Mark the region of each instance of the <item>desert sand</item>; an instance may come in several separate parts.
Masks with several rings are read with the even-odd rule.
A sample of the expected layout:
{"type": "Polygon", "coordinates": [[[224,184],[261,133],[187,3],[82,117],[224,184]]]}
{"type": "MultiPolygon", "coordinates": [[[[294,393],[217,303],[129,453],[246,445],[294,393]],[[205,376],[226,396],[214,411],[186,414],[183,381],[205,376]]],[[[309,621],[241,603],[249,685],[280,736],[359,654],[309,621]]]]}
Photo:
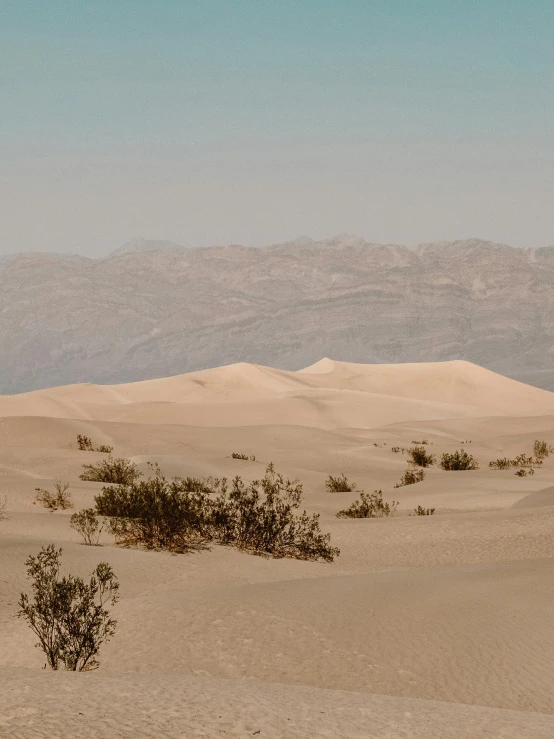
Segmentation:
{"type": "Polygon", "coordinates": [[[513,470],[490,470],[489,460],[532,451],[535,438],[554,444],[554,393],[530,387],[463,361],[404,365],[357,365],[325,359],[297,373],[243,363],[164,379],[110,386],[83,384],[0,397],[0,497],[6,498],[6,519],[0,521],[0,736],[28,739],[35,737],[264,737],[269,738],[547,739],[554,736],[554,454],[532,476],[516,477],[513,470]],[[72,510],[52,513],[34,504],[35,487],[50,487],[56,477],[69,481],[75,510],[91,505],[102,484],[79,481],[82,465],[105,458],[101,453],[77,450],[76,434],[84,434],[147,471],[147,462],[157,462],[167,475],[260,477],[268,463],[304,484],[305,509],[321,514],[321,525],[342,553],[333,563],[264,558],[215,545],[204,551],[181,555],[116,547],[110,536],[103,533],[100,547],[85,547],[68,523],[72,510]],[[100,560],[111,563],[120,581],[121,599],[113,611],[119,625],[114,639],[101,649],[99,670],[80,674],[43,671],[44,658],[26,624],[14,618],[20,591],[28,591],[24,560],[49,542],[64,547],[64,570],[87,575],[100,560]],[[392,453],[392,446],[407,447],[424,437],[433,455],[464,448],[480,461],[480,470],[450,473],[433,466],[422,483],[394,489],[407,465],[407,455],[392,453]],[[358,494],[326,492],[325,478],[342,472],[368,492],[381,488],[386,499],[399,501],[399,511],[391,518],[356,520],[335,518],[358,494]],[[433,517],[410,516],[416,505],[437,508],[433,517]],[[230,459],[232,451],[256,456],[256,462],[230,459]]]}

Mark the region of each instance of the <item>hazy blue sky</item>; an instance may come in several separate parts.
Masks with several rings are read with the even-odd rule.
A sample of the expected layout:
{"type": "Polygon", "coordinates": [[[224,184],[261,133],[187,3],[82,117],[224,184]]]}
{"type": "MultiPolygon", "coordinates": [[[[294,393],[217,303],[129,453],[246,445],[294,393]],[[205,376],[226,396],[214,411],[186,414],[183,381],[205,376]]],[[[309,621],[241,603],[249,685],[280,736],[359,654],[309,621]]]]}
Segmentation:
{"type": "Polygon", "coordinates": [[[166,238],[188,245],[220,243],[267,243],[305,234],[316,238],[347,230],[377,241],[410,242],[478,236],[520,245],[554,244],[554,3],[550,0],[205,0],[1,0],[0,13],[0,253],[31,249],[103,253],[132,236],[166,238]]]}

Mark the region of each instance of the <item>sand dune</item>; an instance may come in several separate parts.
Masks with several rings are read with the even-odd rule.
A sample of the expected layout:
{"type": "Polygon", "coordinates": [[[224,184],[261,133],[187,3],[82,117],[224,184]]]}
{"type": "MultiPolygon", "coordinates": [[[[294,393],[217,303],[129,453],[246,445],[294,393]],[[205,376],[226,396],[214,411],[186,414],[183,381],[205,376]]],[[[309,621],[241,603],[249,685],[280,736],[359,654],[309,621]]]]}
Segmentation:
{"type": "Polygon", "coordinates": [[[554,660],[552,616],[554,605],[554,456],[549,456],[533,476],[516,477],[513,470],[489,470],[489,460],[531,451],[536,437],[554,444],[554,394],[529,387],[464,362],[395,366],[347,364],[326,359],[298,373],[251,365],[235,365],[163,379],[117,386],[77,385],[0,398],[0,498],[6,498],[8,519],[0,521],[0,737],[63,737],[297,737],[536,738],[554,737],[554,660]],[[304,483],[306,509],[320,513],[322,525],[343,553],[333,564],[259,558],[217,546],[189,556],[121,549],[104,533],[100,548],[84,547],[68,524],[71,511],[50,513],[34,504],[35,486],[49,487],[54,478],[68,479],[76,509],[91,505],[102,484],[79,481],[82,465],[105,457],[76,449],[76,434],[90,435],[95,445],[107,444],[146,471],[148,461],[157,461],[168,475],[260,476],[269,462],[304,483]],[[24,559],[49,541],[64,547],[64,568],[85,574],[101,559],[111,563],[121,582],[117,635],[102,651],[100,671],[84,676],[41,672],[43,660],[26,625],[13,617],[19,592],[26,589],[24,559]],[[424,438],[435,456],[464,447],[480,461],[479,471],[447,473],[434,465],[420,484],[394,488],[407,464],[406,452],[392,453],[424,438]],[[394,519],[338,520],[335,513],[355,500],[357,493],[329,494],[325,488],[326,475],[345,473],[367,491],[378,489],[401,504],[394,519]],[[434,516],[421,518],[410,515],[417,505],[437,508],[434,516]],[[255,462],[231,459],[233,451],[256,456],[255,462]]]}

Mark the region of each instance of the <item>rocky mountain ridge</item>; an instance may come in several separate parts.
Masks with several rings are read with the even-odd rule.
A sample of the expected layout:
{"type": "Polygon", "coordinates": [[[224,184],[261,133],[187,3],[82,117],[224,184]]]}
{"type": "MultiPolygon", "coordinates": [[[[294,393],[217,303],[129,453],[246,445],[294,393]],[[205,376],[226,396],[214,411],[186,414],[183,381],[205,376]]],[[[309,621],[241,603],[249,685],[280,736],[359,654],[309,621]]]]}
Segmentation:
{"type": "Polygon", "coordinates": [[[163,376],[240,361],[246,361],[294,370],[327,356],[347,361],[373,363],[466,359],[502,373],[554,389],[554,248],[516,248],[475,239],[412,246],[370,244],[357,237],[343,235],[318,242],[305,238],[267,247],[228,246],[200,248],[127,249],[98,260],[75,255],[21,254],[0,260],[0,393],[11,393],[73,382],[121,382],[163,376]]]}

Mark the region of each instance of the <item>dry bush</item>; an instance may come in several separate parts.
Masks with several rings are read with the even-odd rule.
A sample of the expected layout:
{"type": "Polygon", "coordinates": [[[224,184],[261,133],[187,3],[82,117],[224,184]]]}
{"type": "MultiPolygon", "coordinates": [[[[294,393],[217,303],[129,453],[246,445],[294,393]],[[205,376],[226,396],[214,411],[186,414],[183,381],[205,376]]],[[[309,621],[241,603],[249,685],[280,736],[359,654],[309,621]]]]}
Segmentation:
{"type": "Polygon", "coordinates": [[[425,508],[420,505],[418,505],[414,510],[414,515],[421,516],[425,516],[434,515],[435,511],[435,508],[425,508]]]}
{"type": "Polygon", "coordinates": [[[80,480],[126,485],[131,484],[137,480],[142,474],[138,469],[135,464],[124,458],[109,458],[94,464],[83,465],[84,471],[80,476],[80,480]]]}
{"type": "Polygon", "coordinates": [[[479,465],[477,461],[473,456],[469,454],[463,449],[457,450],[453,453],[444,453],[441,457],[440,467],[444,470],[451,471],[460,471],[475,470],[479,469],[479,465]]]}
{"type": "Polygon", "coordinates": [[[515,475],[520,477],[524,477],[528,475],[532,475],[536,474],[534,468],[524,469],[522,468],[514,473],[515,475]]]}
{"type": "Polygon", "coordinates": [[[113,450],[113,447],[105,445],[102,445],[96,448],[93,447],[91,438],[80,434],[77,434],[77,445],[79,450],[84,451],[94,451],[109,454],[111,454],[113,450]]]}
{"type": "Polygon", "coordinates": [[[248,461],[256,461],[256,459],[255,455],[251,455],[249,456],[245,454],[233,452],[231,455],[231,458],[236,459],[248,461]]]}
{"type": "Polygon", "coordinates": [[[420,441],[414,441],[413,439],[411,443],[415,445],[428,445],[432,443],[433,442],[430,442],[426,439],[424,439],[420,441]]]}
{"type": "Polygon", "coordinates": [[[55,671],[62,667],[71,671],[90,671],[100,666],[97,657],[101,645],[115,634],[116,621],[111,618],[107,605],[113,606],[117,602],[119,585],[110,565],[101,562],[93,572],[87,584],[82,578],[71,575],[60,577],[60,562],[62,549],[56,550],[53,544],[42,548],[36,557],[29,557],[26,562],[28,578],[31,582],[33,601],[27,594],[21,593],[17,616],[25,619],[39,640],[37,645],[45,653],[48,666],[55,671]]]}
{"type": "Polygon", "coordinates": [[[428,453],[423,446],[417,446],[407,449],[410,457],[409,463],[421,467],[426,468],[434,464],[436,460],[434,456],[428,453]]]}
{"type": "Polygon", "coordinates": [[[489,467],[493,469],[500,470],[518,467],[523,468],[531,468],[534,466],[541,466],[543,462],[543,458],[535,458],[532,456],[528,456],[523,452],[516,457],[511,459],[505,457],[489,462],[489,467]]]}
{"type": "Polygon", "coordinates": [[[69,492],[70,483],[58,480],[54,481],[55,492],[53,493],[41,488],[34,488],[37,493],[36,497],[36,501],[40,503],[45,507],[52,511],[60,509],[64,510],[72,507],[71,495],[69,492]]]}
{"type": "Polygon", "coordinates": [[[424,469],[415,470],[411,469],[407,469],[404,474],[399,483],[398,483],[393,487],[397,488],[417,483],[423,481],[425,474],[424,469]]]}
{"type": "Polygon", "coordinates": [[[366,518],[387,517],[395,514],[399,502],[393,501],[390,503],[383,501],[382,491],[380,490],[370,494],[361,492],[358,500],[354,501],[349,508],[339,511],[336,515],[340,518],[366,518]]]}
{"type": "Polygon", "coordinates": [[[92,441],[90,437],[84,435],[78,434],[77,437],[77,445],[79,450],[84,451],[93,451],[92,441]]]}
{"type": "Polygon", "coordinates": [[[327,491],[332,493],[345,492],[351,492],[356,490],[356,483],[348,480],[344,473],[337,477],[329,475],[325,483],[325,487],[327,491]]]}
{"type": "Polygon", "coordinates": [[[94,546],[98,545],[99,538],[103,528],[103,524],[99,519],[94,508],[85,509],[73,514],[70,519],[70,527],[77,531],[82,537],[85,544],[90,546],[94,546]]]}
{"type": "Polygon", "coordinates": [[[6,518],[6,499],[5,497],[1,499],[0,500],[0,520],[6,518]]]}
{"type": "Polygon", "coordinates": [[[110,529],[118,543],[129,546],[137,545],[174,551],[183,551],[209,540],[262,554],[331,561],[340,551],[330,546],[330,535],[321,533],[318,515],[295,514],[301,503],[302,487],[299,482],[286,479],[269,465],[263,478],[246,485],[238,475],[229,488],[226,480],[199,480],[195,478],[176,478],[169,482],[157,468],[154,475],[143,481],[105,489],[95,499],[97,510],[100,514],[110,517],[110,529]]]}

